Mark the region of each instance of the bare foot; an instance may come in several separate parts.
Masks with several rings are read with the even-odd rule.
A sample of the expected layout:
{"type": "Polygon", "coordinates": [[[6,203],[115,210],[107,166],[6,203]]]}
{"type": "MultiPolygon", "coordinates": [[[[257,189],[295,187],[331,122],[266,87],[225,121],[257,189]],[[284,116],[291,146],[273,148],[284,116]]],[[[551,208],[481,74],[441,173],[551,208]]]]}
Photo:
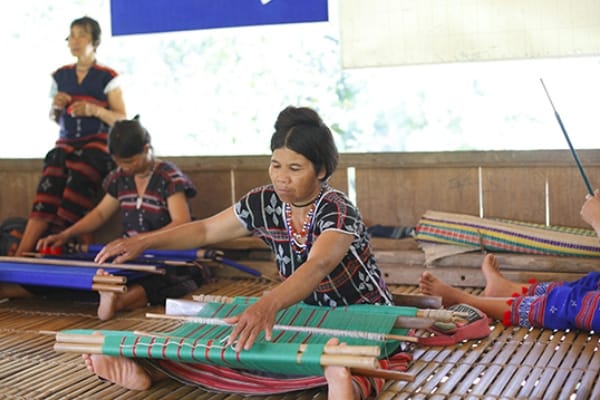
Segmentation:
{"type": "Polygon", "coordinates": [[[0,283],[0,298],[21,298],[32,297],[33,295],[20,285],[12,283],[0,283]]]}
{"type": "Polygon", "coordinates": [[[151,377],[133,360],[128,358],[93,354],[83,354],[82,357],[87,368],[93,373],[102,378],[125,388],[132,390],[146,390],[150,388],[152,383],[151,377]]]}
{"type": "Polygon", "coordinates": [[[528,284],[515,283],[507,279],[501,274],[498,261],[493,254],[487,254],[485,257],[481,268],[486,281],[486,286],[483,292],[483,296],[490,297],[510,297],[515,293],[521,293],[523,287],[527,287],[528,284]]]}
{"type": "MultiPolygon", "coordinates": [[[[328,400],[349,400],[358,398],[358,394],[354,389],[351,373],[347,367],[339,366],[326,366],[324,369],[324,374],[328,384],[328,400]]],[[[327,345],[338,345],[340,340],[333,338],[328,340],[327,345]]]]}
{"type": "Polygon", "coordinates": [[[448,307],[454,304],[461,303],[468,303],[470,296],[469,294],[459,289],[453,287],[447,284],[429,272],[427,271],[422,273],[419,283],[420,292],[425,295],[440,296],[442,299],[442,303],[444,307],[448,307]]]}
{"type": "MultiPolygon", "coordinates": [[[[108,320],[113,317],[117,310],[117,303],[119,294],[113,292],[107,291],[99,291],[100,300],[99,305],[97,310],[97,314],[100,320],[108,320]]],[[[98,275],[111,275],[102,269],[98,269],[96,273],[98,275]]]]}

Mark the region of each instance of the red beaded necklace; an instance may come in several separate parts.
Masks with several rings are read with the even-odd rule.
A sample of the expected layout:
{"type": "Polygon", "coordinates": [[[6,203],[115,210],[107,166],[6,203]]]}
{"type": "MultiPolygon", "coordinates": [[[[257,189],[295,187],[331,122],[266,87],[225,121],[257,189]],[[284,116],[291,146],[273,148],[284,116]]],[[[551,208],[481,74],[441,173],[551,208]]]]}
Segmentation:
{"type": "Polygon", "coordinates": [[[323,190],[321,190],[318,195],[312,203],[310,208],[304,219],[300,233],[295,228],[292,219],[291,203],[285,203],[285,214],[288,233],[292,246],[295,251],[299,252],[306,247],[308,234],[312,225],[314,215],[317,203],[321,196],[323,190]]]}

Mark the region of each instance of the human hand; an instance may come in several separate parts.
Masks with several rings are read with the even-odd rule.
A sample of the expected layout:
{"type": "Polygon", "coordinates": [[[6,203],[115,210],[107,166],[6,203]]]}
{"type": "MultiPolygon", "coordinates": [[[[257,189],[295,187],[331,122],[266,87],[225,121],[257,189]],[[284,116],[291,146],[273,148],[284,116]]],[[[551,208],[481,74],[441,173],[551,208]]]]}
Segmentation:
{"type": "Polygon", "coordinates": [[[48,236],[39,240],[36,245],[36,251],[40,252],[47,249],[54,248],[59,248],[63,246],[68,240],[70,237],[62,232],[61,233],[48,236]]]}
{"type": "Polygon", "coordinates": [[[101,107],[93,103],[85,101],[75,101],[68,107],[67,112],[73,117],[98,117],[101,107]]]}
{"type": "Polygon", "coordinates": [[[114,257],[113,263],[121,263],[135,258],[141,254],[145,249],[143,245],[143,241],[137,236],[134,237],[117,239],[109,243],[100,250],[93,261],[100,263],[106,263],[110,259],[114,257]]]}
{"type": "Polygon", "coordinates": [[[61,110],[65,108],[71,101],[72,99],[70,95],[64,92],[58,92],[54,97],[52,105],[53,105],[53,108],[61,110]]]}
{"type": "Polygon", "coordinates": [[[225,319],[225,323],[236,324],[228,340],[227,345],[235,344],[234,348],[237,353],[243,350],[250,350],[261,331],[265,330],[265,339],[269,342],[272,338],[272,330],[278,310],[262,298],[247,308],[242,314],[225,319]]]}
{"type": "Polygon", "coordinates": [[[591,226],[598,232],[600,231],[600,190],[596,189],[593,196],[589,194],[586,195],[586,200],[583,205],[580,212],[582,219],[591,226]]]}

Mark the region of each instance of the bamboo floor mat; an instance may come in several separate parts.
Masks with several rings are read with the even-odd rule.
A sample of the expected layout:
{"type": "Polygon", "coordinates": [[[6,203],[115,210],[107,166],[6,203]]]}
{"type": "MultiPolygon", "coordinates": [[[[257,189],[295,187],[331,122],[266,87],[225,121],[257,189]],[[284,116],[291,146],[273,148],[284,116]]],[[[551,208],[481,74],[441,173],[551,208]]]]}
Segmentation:
{"type": "MultiPolygon", "coordinates": [[[[600,336],[579,332],[555,332],[537,329],[505,328],[500,324],[495,324],[491,335],[486,339],[442,347],[416,347],[413,362],[408,371],[416,377],[413,382],[389,382],[379,399],[389,400],[412,399],[600,399],[600,336]]],[[[314,390],[274,396],[244,396],[212,393],[171,381],[164,381],[143,392],[129,391],[99,380],[87,371],[79,355],[71,353],[57,353],[53,351],[54,336],[45,332],[74,328],[134,330],[168,330],[175,327],[173,322],[149,320],[144,317],[146,312],[165,312],[160,306],[119,314],[110,321],[102,322],[96,318],[94,304],[60,302],[37,299],[19,299],[0,304],[0,399],[168,399],[229,400],[243,399],[280,400],[326,400],[326,390],[314,390]]],[[[220,279],[201,288],[197,293],[230,296],[258,296],[269,287],[269,282],[250,279],[220,279]]],[[[413,286],[393,287],[397,293],[416,294],[418,289],[413,286]]]]}

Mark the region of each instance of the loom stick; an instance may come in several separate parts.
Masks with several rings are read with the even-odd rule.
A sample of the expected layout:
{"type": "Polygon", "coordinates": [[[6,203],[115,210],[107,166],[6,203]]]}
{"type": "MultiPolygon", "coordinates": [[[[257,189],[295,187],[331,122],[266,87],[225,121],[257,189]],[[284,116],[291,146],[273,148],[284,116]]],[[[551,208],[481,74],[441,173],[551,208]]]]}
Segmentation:
{"type": "Polygon", "coordinates": [[[29,257],[16,257],[0,256],[0,261],[19,263],[24,263],[45,265],[70,266],[78,267],[103,268],[129,270],[155,274],[165,274],[164,269],[157,268],[156,266],[133,264],[123,264],[101,263],[90,262],[53,259],[49,259],[47,258],[41,259],[29,257]]]}
{"type": "Polygon", "coordinates": [[[418,295],[411,294],[395,293],[392,292],[392,296],[395,306],[407,306],[419,308],[428,308],[437,309],[442,308],[442,298],[439,296],[434,296],[418,294],[418,295]]]}
{"type": "MultiPolygon", "coordinates": [[[[369,357],[348,355],[326,354],[325,353],[320,356],[319,362],[321,366],[343,366],[351,368],[375,368],[379,365],[378,361],[376,357],[369,357]]],[[[299,354],[297,359],[301,360],[301,355],[299,354]]]]}
{"type": "MultiPolygon", "coordinates": [[[[379,366],[377,356],[346,353],[334,348],[355,347],[363,348],[368,346],[326,346],[324,348],[334,352],[325,352],[320,356],[319,363],[323,366],[344,366],[350,368],[357,368],[361,370],[374,370],[379,366]]],[[[54,350],[58,352],[69,352],[93,354],[102,354],[102,347],[104,343],[104,335],[99,335],[63,334],[56,334],[56,341],[54,345],[54,350]]],[[[299,364],[301,362],[303,352],[299,352],[297,356],[299,364]]]]}
{"type": "Polygon", "coordinates": [[[99,283],[93,283],[91,287],[91,289],[95,291],[112,292],[119,293],[123,294],[127,292],[127,286],[123,285],[114,285],[99,283]]]}
{"type": "Polygon", "coordinates": [[[94,343],[81,343],[59,342],[55,342],[53,347],[55,352],[72,352],[86,354],[102,354],[102,345],[94,343]]]}
{"type": "Polygon", "coordinates": [[[417,317],[435,319],[433,320],[444,322],[450,322],[454,321],[458,318],[468,318],[469,314],[465,312],[459,312],[450,310],[440,309],[425,309],[417,311],[417,317]]]}
{"type": "Polygon", "coordinates": [[[583,179],[589,194],[593,196],[594,192],[591,185],[589,180],[584,170],[576,151],[573,146],[561,119],[552,101],[548,91],[542,79],[540,78],[541,83],[554,112],[556,118],[565,138],[570,149],[572,155],[578,167],[580,173],[583,179]]]}
{"type": "Polygon", "coordinates": [[[369,377],[375,377],[384,379],[389,380],[414,381],[415,378],[414,375],[399,371],[389,370],[378,368],[373,369],[363,368],[351,368],[351,372],[353,375],[357,375],[369,377]]]}
{"type": "Polygon", "coordinates": [[[193,295],[192,297],[193,301],[198,302],[203,302],[210,303],[208,302],[219,303],[228,304],[233,302],[234,298],[229,296],[221,295],[217,295],[201,294],[199,295],[193,295]]]}
{"type": "MultiPolygon", "coordinates": [[[[54,334],[56,342],[71,343],[98,344],[101,345],[104,343],[104,335],[102,334],[86,335],[88,334],[63,333],[65,332],[49,332],[46,334],[54,334]]],[[[41,333],[45,333],[43,330],[41,333]]]]}
{"type": "Polygon", "coordinates": [[[107,275],[94,275],[92,279],[93,283],[114,284],[125,284],[127,281],[127,277],[123,276],[107,275]]]}
{"type": "MultiPolygon", "coordinates": [[[[225,265],[229,266],[256,277],[263,278],[273,281],[273,278],[264,275],[259,271],[230,259],[223,257],[221,251],[201,249],[195,250],[154,250],[150,249],[143,252],[139,258],[146,260],[150,260],[158,262],[162,262],[168,265],[175,266],[191,266],[185,261],[190,262],[196,260],[215,261],[225,265]]],[[[104,246],[91,244],[89,245],[76,245],[72,247],[75,251],[97,254],[104,246]]]]}
{"type": "MultiPolygon", "coordinates": [[[[360,331],[354,331],[335,329],[298,326],[284,325],[275,324],[272,330],[278,330],[300,332],[318,335],[325,335],[333,337],[352,337],[370,340],[379,341],[395,340],[418,343],[418,338],[409,336],[360,331]]],[[[183,316],[178,316],[150,313],[146,313],[146,318],[165,319],[196,323],[209,325],[226,326],[233,326],[222,319],[216,318],[210,318],[183,316]]]]}
{"type": "MultiPolygon", "coordinates": [[[[431,327],[436,321],[440,320],[446,322],[454,320],[456,316],[454,311],[446,310],[434,310],[431,312],[428,310],[417,310],[417,317],[409,317],[401,316],[397,317],[393,327],[398,328],[404,328],[425,329],[431,327]]],[[[193,302],[184,300],[167,300],[167,314],[172,314],[169,311],[172,302],[188,302],[192,304],[197,301],[199,307],[202,307],[202,303],[219,303],[228,304],[234,301],[233,297],[217,295],[200,294],[202,295],[192,295],[193,302]]]]}
{"type": "Polygon", "coordinates": [[[396,320],[394,324],[394,328],[400,328],[425,329],[430,327],[436,322],[433,318],[411,317],[403,317],[401,316],[396,318],[396,320]]]}

